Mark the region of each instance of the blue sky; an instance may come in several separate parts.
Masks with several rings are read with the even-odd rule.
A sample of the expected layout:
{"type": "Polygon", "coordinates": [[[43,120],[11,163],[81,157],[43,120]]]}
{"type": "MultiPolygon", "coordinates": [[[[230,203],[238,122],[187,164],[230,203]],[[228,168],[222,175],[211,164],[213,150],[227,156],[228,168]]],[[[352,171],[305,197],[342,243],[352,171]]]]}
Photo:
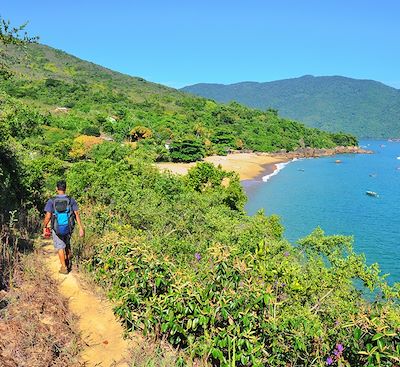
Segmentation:
{"type": "Polygon", "coordinates": [[[29,30],[32,35],[39,35],[41,42],[63,50],[79,57],[134,76],[175,87],[202,82],[231,83],[243,81],[267,81],[295,77],[307,74],[318,75],[342,75],[356,78],[377,80],[400,89],[400,1],[394,0],[179,0],[57,0],[0,0],[0,15],[16,24],[29,20],[29,30]]]}

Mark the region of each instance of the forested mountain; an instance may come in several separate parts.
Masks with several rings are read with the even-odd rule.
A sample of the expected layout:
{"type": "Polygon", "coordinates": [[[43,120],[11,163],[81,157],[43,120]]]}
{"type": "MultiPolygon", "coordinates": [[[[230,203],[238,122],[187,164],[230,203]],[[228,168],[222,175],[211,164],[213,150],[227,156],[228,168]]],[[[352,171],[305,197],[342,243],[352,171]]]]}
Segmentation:
{"type": "Polygon", "coordinates": [[[333,132],[343,131],[354,134],[359,137],[400,137],[400,90],[388,86],[372,80],[361,80],[348,78],[340,76],[326,76],[316,77],[307,75],[299,78],[281,80],[263,83],[251,82],[238,83],[229,85],[215,84],[198,84],[186,87],[181,90],[225,103],[235,101],[242,103],[248,106],[265,110],[269,108],[277,109],[282,116],[301,121],[310,126],[333,132]]]}

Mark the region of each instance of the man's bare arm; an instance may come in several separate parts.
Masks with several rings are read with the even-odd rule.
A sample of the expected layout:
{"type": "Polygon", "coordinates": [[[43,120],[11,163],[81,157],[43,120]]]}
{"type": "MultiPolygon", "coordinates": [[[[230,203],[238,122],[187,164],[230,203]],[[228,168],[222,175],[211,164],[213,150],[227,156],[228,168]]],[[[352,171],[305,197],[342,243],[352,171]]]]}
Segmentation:
{"type": "Polygon", "coordinates": [[[52,213],[50,212],[46,212],[46,214],[44,218],[43,225],[44,226],[43,229],[43,234],[45,235],[46,228],[51,219],[51,217],[52,213]]]}
{"type": "Polygon", "coordinates": [[[84,237],[85,232],[82,223],[80,216],[79,211],[74,211],[77,223],[78,223],[79,229],[79,233],[80,237],[84,237]]]}

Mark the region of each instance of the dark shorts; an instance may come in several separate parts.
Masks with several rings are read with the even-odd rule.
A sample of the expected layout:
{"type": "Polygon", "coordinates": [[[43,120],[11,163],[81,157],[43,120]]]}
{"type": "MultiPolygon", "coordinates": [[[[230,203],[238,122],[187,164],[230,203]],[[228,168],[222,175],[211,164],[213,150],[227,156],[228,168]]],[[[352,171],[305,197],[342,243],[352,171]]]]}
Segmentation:
{"type": "Polygon", "coordinates": [[[70,247],[70,235],[61,236],[57,236],[57,235],[53,229],[52,231],[52,235],[54,246],[55,249],[58,250],[65,249],[65,248],[69,249],[70,247]]]}

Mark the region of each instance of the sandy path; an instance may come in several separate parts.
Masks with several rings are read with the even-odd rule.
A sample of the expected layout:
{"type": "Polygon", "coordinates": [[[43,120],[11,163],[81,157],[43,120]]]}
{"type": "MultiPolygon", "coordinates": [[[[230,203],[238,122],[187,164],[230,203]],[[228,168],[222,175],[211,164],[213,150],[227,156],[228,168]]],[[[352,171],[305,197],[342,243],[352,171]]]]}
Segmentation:
{"type": "Polygon", "coordinates": [[[123,338],[123,328],[115,318],[110,303],[106,300],[101,299],[82,286],[77,276],[72,272],[67,275],[63,275],[58,273],[60,266],[57,254],[53,251],[53,246],[50,240],[42,240],[42,247],[44,254],[45,263],[49,270],[52,277],[58,281],[59,285],[59,292],[69,299],[69,306],[71,311],[79,317],[79,321],[78,325],[81,333],[82,338],[86,345],[81,354],[82,360],[87,367],[125,367],[129,366],[128,362],[129,352],[129,341],[123,338]]]}

